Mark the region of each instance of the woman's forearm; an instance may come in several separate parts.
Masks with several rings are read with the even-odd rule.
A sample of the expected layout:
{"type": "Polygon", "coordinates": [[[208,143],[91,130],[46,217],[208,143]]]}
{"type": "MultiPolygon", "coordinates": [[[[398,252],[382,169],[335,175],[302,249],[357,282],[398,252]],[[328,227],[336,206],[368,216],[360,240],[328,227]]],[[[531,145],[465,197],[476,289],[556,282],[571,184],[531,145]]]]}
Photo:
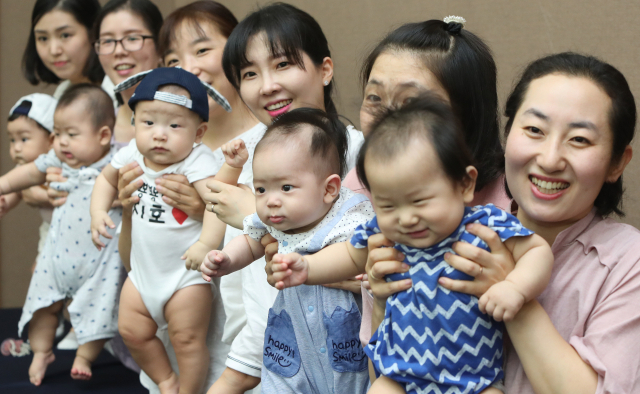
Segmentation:
{"type": "Polygon", "coordinates": [[[507,331],[529,381],[536,394],[592,394],[596,392],[598,377],[595,371],[586,363],[569,343],[563,339],[540,304],[535,299],[523,306],[514,319],[506,324],[507,331]]]}

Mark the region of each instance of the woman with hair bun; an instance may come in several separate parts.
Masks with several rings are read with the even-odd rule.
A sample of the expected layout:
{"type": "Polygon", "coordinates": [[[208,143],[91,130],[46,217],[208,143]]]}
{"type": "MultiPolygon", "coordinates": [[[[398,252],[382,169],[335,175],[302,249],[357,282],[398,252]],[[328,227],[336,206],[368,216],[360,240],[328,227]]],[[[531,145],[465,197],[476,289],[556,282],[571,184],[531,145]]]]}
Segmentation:
{"type": "MultiPolygon", "coordinates": [[[[496,67],[490,49],[479,37],[464,28],[465,19],[459,17],[447,17],[445,21],[435,20],[406,24],[389,33],[370,53],[362,66],[361,77],[364,93],[360,116],[362,130],[367,136],[375,116],[386,108],[400,106],[425,90],[435,94],[450,104],[462,126],[463,134],[471,152],[478,171],[474,199],[470,205],[484,205],[491,203],[503,209],[508,208],[508,198],[504,189],[504,172],[501,162],[504,153],[500,142],[499,133],[496,67]]],[[[361,342],[366,345],[377,325],[371,326],[371,314],[374,299],[369,291],[363,290],[363,320],[360,333],[361,342]]],[[[371,196],[359,180],[354,169],[345,178],[345,186],[371,196]]]]}

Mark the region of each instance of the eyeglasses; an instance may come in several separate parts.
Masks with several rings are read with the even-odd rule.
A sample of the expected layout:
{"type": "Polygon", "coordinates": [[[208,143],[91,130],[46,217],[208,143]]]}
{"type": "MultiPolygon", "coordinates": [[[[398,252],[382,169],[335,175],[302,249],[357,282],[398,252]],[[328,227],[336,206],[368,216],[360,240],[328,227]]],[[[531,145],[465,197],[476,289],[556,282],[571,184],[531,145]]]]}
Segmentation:
{"type": "Polygon", "coordinates": [[[152,39],[152,36],[141,35],[137,35],[128,35],[118,40],[110,38],[100,39],[95,42],[94,45],[97,55],[109,55],[114,53],[116,46],[120,42],[124,50],[130,52],[134,52],[139,50],[143,47],[145,39],[152,39]]]}

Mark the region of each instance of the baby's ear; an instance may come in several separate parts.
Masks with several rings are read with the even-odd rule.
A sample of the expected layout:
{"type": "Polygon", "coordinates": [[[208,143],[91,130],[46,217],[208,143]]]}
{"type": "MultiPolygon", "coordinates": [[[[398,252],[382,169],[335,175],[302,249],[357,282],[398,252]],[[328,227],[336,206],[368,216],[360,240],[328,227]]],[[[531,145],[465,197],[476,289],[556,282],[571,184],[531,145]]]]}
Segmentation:
{"type": "Polygon", "coordinates": [[[99,141],[102,146],[105,146],[110,145],[111,141],[112,133],[112,131],[110,127],[106,125],[104,125],[98,130],[99,136],[99,141]]]}
{"type": "Polygon", "coordinates": [[[461,184],[462,189],[463,199],[466,204],[470,204],[473,200],[474,196],[476,181],[478,174],[477,169],[473,166],[468,166],[466,169],[467,175],[461,184]]]}
{"type": "Polygon", "coordinates": [[[332,203],[338,196],[340,191],[341,185],[341,181],[340,176],[336,174],[333,174],[326,178],[325,183],[325,188],[324,203],[328,204],[332,203]]]}
{"type": "Polygon", "coordinates": [[[195,143],[199,143],[203,140],[202,139],[208,128],[208,123],[203,121],[198,127],[197,131],[196,132],[196,136],[195,143]]]}

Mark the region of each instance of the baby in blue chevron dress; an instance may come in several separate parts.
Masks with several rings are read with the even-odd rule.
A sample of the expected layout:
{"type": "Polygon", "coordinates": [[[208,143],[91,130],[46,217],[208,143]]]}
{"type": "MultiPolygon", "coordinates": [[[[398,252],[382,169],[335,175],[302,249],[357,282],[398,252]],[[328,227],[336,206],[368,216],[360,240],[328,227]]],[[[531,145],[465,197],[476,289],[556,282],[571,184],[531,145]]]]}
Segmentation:
{"type": "Polygon", "coordinates": [[[371,194],[376,217],[358,227],[349,241],[328,246],[317,254],[302,256],[294,253],[274,256],[272,268],[277,288],[335,282],[365,272],[369,236],[382,232],[404,256],[409,269],[406,273],[389,275],[386,279],[392,281],[411,278],[412,288],[388,297],[384,319],[365,349],[379,377],[372,384],[369,393],[498,393],[496,386],[502,378],[503,335],[500,320],[511,320],[524,303],[534,298],[543,291],[550,276],[553,259],[551,249],[543,239],[522,226],[517,218],[491,205],[467,207],[473,198],[477,170],[472,165],[472,158],[449,106],[428,94],[400,108],[381,114],[360,151],[357,166],[358,175],[371,194]],[[495,230],[516,260],[516,267],[505,280],[494,285],[480,298],[450,291],[438,285],[438,277],[469,280],[473,278],[454,269],[444,261],[444,254],[452,251],[453,242],[464,241],[489,250],[482,240],[466,231],[466,224],[480,223],[495,230]]]}

